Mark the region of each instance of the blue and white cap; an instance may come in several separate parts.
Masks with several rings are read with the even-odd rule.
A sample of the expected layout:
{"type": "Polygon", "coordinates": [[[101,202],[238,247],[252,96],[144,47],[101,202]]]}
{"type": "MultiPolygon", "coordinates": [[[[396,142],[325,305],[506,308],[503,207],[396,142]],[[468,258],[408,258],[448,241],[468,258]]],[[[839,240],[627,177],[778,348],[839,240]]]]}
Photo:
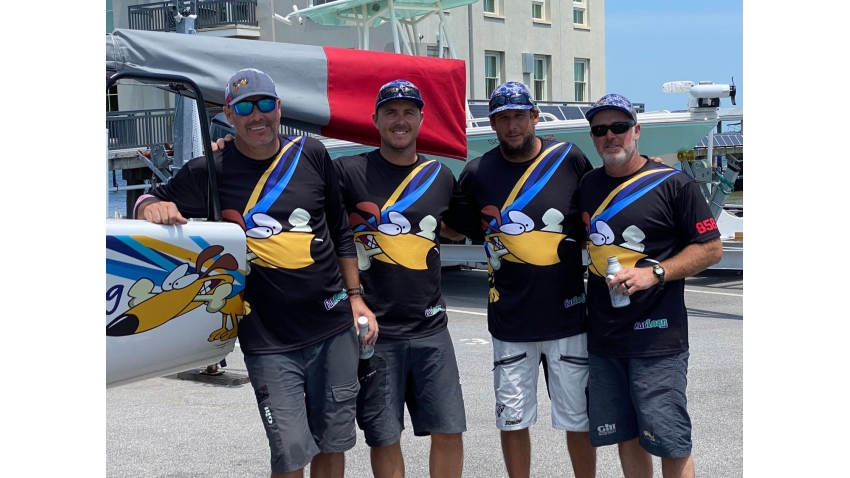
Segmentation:
{"type": "Polygon", "coordinates": [[[600,111],[608,109],[616,109],[628,115],[637,123],[636,117],[631,102],[624,96],[617,94],[608,94],[599,99],[585,114],[586,119],[591,122],[594,115],[600,111]]]}
{"type": "Polygon", "coordinates": [[[376,112],[384,103],[395,100],[405,100],[410,101],[417,105],[420,109],[424,107],[424,103],[421,98],[421,94],[419,90],[414,84],[409,81],[398,79],[383,85],[379,91],[376,101],[376,112]]]}
{"type": "Polygon", "coordinates": [[[526,85],[520,82],[510,81],[498,86],[491,94],[488,117],[505,110],[514,109],[528,110],[537,108],[535,103],[526,85]]]}

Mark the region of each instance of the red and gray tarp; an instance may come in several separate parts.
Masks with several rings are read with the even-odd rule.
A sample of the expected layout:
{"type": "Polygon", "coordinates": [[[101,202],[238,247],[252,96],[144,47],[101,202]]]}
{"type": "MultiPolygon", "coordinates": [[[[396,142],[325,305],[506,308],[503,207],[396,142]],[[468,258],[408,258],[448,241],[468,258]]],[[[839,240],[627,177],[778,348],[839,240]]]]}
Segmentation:
{"type": "Polygon", "coordinates": [[[466,160],[467,154],[465,103],[466,79],[464,61],[380,52],[183,34],[129,30],[116,30],[106,37],[106,76],[119,72],[140,72],[174,74],[188,77],[199,86],[206,102],[221,105],[224,101],[224,87],[231,75],[242,68],[257,68],[267,73],[275,81],[277,94],[281,97],[282,123],[306,131],[328,137],[374,146],[380,145],[380,138],[372,120],[377,92],[383,84],[396,79],[405,79],[417,85],[423,95],[425,120],[417,142],[418,152],[466,160]]]}

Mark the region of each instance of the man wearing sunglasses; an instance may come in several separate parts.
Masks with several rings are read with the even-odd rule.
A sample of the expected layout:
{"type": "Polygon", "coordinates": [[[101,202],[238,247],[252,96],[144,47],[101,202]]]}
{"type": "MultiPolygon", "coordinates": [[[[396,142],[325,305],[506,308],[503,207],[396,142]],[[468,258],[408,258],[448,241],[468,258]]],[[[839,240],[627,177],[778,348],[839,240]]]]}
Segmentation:
{"type": "Polygon", "coordinates": [[[495,407],[496,426],[500,431],[503,455],[510,478],[529,477],[531,464],[530,426],[537,421],[537,387],[540,365],[542,361],[550,399],[552,427],[566,432],[566,442],[575,477],[595,477],[596,453],[589,440],[585,390],[588,374],[582,254],[582,243],[585,237],[579,213],[577,192],[580,179],[593,168],[577,145],[539,138],[534,134],[539,112],[526,85],[516,82],[508,82],[496,88],[490,97],[489,114],[491,128],[496,132],[499,145],[468,164],[460,176],[460,183],[469,200],[470,208],[479,213],[477,239],[483,239],[488,259],[489,285],[488,328],[493,338],[495,407]]]}
{"type": "Polygon", "coordinates": [[[596,446],[617,444],[625,478],[652,477],[652,455],[660,456],[664,478],[694,476],[691,439],[691,422],[687,410],[686,386],[688,358],[687,312],[684,301],[684,280],[721,260],[722,248],[716,224],[696,182],[678,170],[649,160],[638,153],[638,143],[641,129],[629,100],[617,93],[603,96],[586,114],[594,144],[604,166],[585,175],[579,191],[581,213],[587,229],[590,260],[588,282],[589,417],[592,443],[596,446]],[[613,308],[609,290],[629,296],[630,304],[621,308],[613,308]],[[615,255],[624,269],[606,279],[607,259],[615,255]]]}
{"type": "Polygon", "coordinates": [[[367,304],[376,314],[380,332],[372,357],[360,361],[359,375],[361,386],[357,404],[357,420],[370,450],[372,471],[376,478],[404,477],[405,469],[400,443],[406,403],[415,436],[431,436],[430,477],[460,478],[463,468],[463,449],[462,434],[466,429],[465,411],[454,348],[447,324],[446,304],[441,294],[441,267],[438,238],[443,221],[456,230],[464,230],[469,220],[465,199],[452,172],[438,161],[424,157],[416,152],[416,142],[424,117],[424,101],[418,88],[407,80],[396,80],[381,86],[371,118],[381,137],[380,148],[355,156],[341,157],[334,161],[344,204],[354,231],[360,271],[367,304]]]}
{"type": "MultiPolygon", "coordinates": [[[[341,478],[344,474],[344,452],[355,446],[355,408],[359,383],[357,379],[358,347],[356,317],[368,316],[371,330],[365,341],[373,344],[378,333],[374,316],[363,301],[351,228],[342,206],[330,156],[320,141],[311,138],[279,135],[280,103],[271,77],[256,69],[244,69],[233,75],[226,85],[224,113],[236,132],[236,138],[214,154],[223,217],[240,225],[246,232],[250,263],[244,290],[245,315],[238,323],[238,337],[270,447],[272,477],[302,477],[304,466],[311,464],[311,476],[341,478]]],[[[186,217],[209,218],[209,176],[204,158],[195,158],[183,166],[168,183],[155,189],[138,201],[135,215],[158,224],[186,224],[186,217]]]]}

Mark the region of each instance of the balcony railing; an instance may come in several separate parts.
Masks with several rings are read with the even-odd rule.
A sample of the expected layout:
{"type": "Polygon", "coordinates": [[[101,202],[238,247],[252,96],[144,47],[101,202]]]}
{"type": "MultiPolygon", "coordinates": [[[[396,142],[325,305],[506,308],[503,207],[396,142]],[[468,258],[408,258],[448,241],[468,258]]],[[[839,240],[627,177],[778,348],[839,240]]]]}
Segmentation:
{"type": "MultiPolygon", "coordinates": [[[[258,26],[256,14],[257,0],[202,0],[197,2],[197,17],[195,21],[195,30],[218,27],[243,25],[258,26]]],[[[138,30],[170,32],[176,31],[176,24],[170,10],[174,3],[169,1],[154,3],[128,6],[129,28],[138,30]]],[[[192,3],[188,1],[183,1],[182,5],[188,8],[192,3]]]]}
{"type": "MultiPolygon", "coordinates": [[[[109,150],[145,148],[155,144],[173,144],[174,109],[149,110],[110,112],[106,112],[106,126],[109,131],[109,150]]],[[[300,135],[317,136],[282,124],[278,132],[285,135],[300,135]]],[[[207,109],[208,120],[212,121],[215,116],[223,110],[219,107],[212,107],[207,109]]]]}

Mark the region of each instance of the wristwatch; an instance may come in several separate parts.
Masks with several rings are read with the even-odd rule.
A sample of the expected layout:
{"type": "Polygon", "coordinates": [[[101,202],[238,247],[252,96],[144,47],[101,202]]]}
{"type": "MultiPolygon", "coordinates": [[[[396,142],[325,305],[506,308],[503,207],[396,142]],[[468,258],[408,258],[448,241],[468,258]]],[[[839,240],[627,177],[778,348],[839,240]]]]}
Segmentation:
{"type": "Polygon", "coordinates": [[[654,264],[652,267],[654,274],[658,280],[658,284],[659,288],[663,288],[665,279],[665,272],[663,268],[658,264],[654,264]]]}
{"type": "Polygon", "coordinates": [[[365,297],[364,289],[363,289],[362,285],[361,285],[356,288],[351,288],[346,291],[348,296],[353,296],[358,295],[362,297],[365,297]]]}

